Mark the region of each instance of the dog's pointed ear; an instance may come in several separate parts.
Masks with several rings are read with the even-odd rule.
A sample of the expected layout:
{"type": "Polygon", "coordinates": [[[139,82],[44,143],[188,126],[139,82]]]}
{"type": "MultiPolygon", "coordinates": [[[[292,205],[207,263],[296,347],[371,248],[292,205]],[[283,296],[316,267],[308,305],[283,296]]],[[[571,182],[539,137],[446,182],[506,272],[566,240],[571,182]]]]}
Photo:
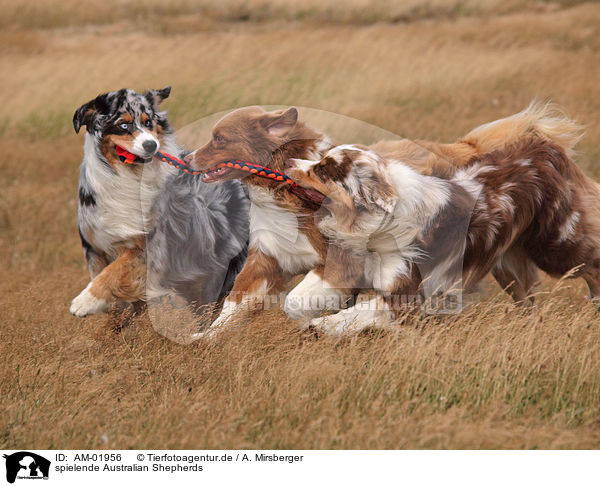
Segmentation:
{"type": "Polygon", "coordinates": [[[358,186],[358,204],[363,206],[369,211],[374,211],[378,209],[382,210],[388,213],[392,213],[394,209],[396,199],[398,195],[381,170],[366,166],[362,167],[359,166],[357,170],[363,172],[359,178],[360,182],[358,186]]]}
{"type": "Polygon", "coordinates": [[[110,93],[99,95],[99,96],[78,108],[74,114],[73,119],[73,125],[76,133],[79,133],[81,126],[85,125],[91,134],[93,125],[93,124],[99,114],[104,114],[108,112],[109,107],[108,98],[109,94],[110,93]]]}
{"type": "Polygon", "coordinates": [[[269,134],[281,137],[285,136],[296,124],[298,120],[298,112],[295,107],[291,107],[285,110],[279,110],[267,113],[261,118],[260,122],[262,126],[269,134]]]}
{"type": "Polygon", "coordinates": [[[81,126],[91,124],[95,114],[94,99],[78,108],[74,114],[73,119],[73,124],[75,132],[79,133],[81,126]]]}
{"type": "Polygon", "coordinates": [[[169,97],[172,87],[170,86],[165,87],[165,88],[157,90],[148,90],[145,95],[150,102],[157,106],[163,101],[169,97]]]}

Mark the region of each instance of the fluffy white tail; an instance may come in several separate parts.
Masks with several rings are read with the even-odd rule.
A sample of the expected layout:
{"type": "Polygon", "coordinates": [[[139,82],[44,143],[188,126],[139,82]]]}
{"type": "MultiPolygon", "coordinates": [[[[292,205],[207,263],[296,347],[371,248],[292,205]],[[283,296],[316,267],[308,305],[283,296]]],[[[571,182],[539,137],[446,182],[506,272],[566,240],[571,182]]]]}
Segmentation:
{"type": "Polygon", "coordinates": [[[522,111],[511,116],[481,125],[470,132],[460,140],[475,146],[479,153],[484,153],[503,148],[519,141],[528,136],[536,136],[550,141],[562,147],[568,155],[572,155],[573,148],[584,135],[584,128],[566,115],[558,106],[550,102],[541,103],[534,100],[522,111]]]}

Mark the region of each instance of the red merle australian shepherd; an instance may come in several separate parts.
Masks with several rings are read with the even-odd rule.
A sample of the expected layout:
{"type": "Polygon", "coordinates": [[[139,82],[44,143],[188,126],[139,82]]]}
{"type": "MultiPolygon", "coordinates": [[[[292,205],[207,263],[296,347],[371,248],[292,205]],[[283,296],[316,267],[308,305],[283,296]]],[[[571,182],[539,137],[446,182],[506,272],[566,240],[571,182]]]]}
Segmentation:
{"type": "MultiPolygon", "coordinates": [[[[423,293],[426,285],[433,291],[448,292],[458,283],[468,293],[490,270],[499,283],[519,302],[532,302],[531,291],[538,282],[538,268],[553,276],[579,276],[586,280],[592,299],[600,299],[600,185],[585,176],[558,143],[533,137],[492,152],[475,156],[466,168],[460,169],[448,180],[419,173],[400,160],[384,158],[364,147],[349,145],[335,147],[318,160],[291,160],[285,173],[304,187],[324,194],[324,209],[316,215],[318,229],[336,244],[350,251],[360,262],[361,286],[376,289],[376,296],[362,306],[346,309],[334,315],[311,319],[311,325],[326,333],[338,335],[372,326],[385,326],[392,322],[403,296],[423,293]]],[[[565,120],[565,127],[571,126],[575,135],[575,125],[565,120]]]]}
{"type": "MultiPolygon", "coordinates": [[[[218,183],[242,177],[250,193],[250,243],[247,262],[235,282],[232,293],[226,300],[221,314],[212,326],[221,326],[244,304],[268,294],[277,294],[288,286],[292,277],[301,273],[306,277],[287,295],[284,307],[290,317],[303,320],[319,316],[324,309],[337,311],[344,307],[365,283],[363,256],[351,240],[363,238],[365,229],[357,225],[349,240],[339,238],[336,232],[322,225],[320,214],[328,209],[333,198],[321,185],[326,182],[333,184],[351,183],[352,189],[337,192],[344,200],[344,218],[360,213],[359,220],[378,219],[392,209],[405,194],[401,179],[390,182],[382,160],[398,160],[398,165],[415,181],[414,196],[433,200],[425,206],[411,205],[420,224],[425,226],[452,198],[448,178],[469,177],[455,173],[465,168],[493,165],[499,156],[512,157],[512,152],[483,155],[496,150],[504,150],[524,140],[531,151],[544,141],[551,143],[544,149],[557,151],[553,159],[546,162],[561,161],[577,140],[578,134],[574,125],[543,107],[533,105],[518,114],[478,127],[453,145],[419,141],[381,142],[364,151],[365,157],[372,159],[373,172],[355,171],[355,152],[350,149],[335,149],[328,138],[300,121],[295,108],[270,112],[254,107],[239,109],[227,115],[216,124],[210,142],[185,158],[193,168],[205,171],[203,179],[205,183],[218,183]],[[220,164],[234,159],[265,166],[277,171],[288,170],[292,177],[299,176],[293,158],[316,161],[310,174],[311,182],[301,179],[301,190],[291,191],[288,185],[265,179],[231,168],[215,168],[220,164]],[[321,160],[330,149],[337,155],[321,160]],[[362,198],[362,204],[353,204],[356,198],[362,198]],[[437,189],[429,194],[429,185],[437,189]],[[420,186],[426,180],[428,185],[420,186]]],[[[379,266],[388,274],[379,273],[368,285],[396,282],[395,270],[408,264],[397,262],[405,256],[393,255],[393,263],[379,266]]],[[[482,184],[475,181],[463,184],[462,195],[468,205],[472,198],[469,185],[482,184]]],[[[494,233],[494,219],[488,217],[490,232],[494,233]]],[[[412,241],[406,234],[396,246],[412,241]]],[[[498,271],[497,279],[504,278],[498,271]]]]}

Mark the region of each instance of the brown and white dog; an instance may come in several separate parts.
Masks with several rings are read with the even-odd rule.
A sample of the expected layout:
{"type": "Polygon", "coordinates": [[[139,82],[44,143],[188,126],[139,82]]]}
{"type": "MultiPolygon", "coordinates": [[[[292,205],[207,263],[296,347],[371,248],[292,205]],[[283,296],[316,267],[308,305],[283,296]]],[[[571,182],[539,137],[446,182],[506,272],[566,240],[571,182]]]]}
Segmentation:
{"type": "MultiPolygon", "coordinates": [[[[248,258],[214,326],[222,326],[245,303],[256,297],[280,293],[294,275],[309,273],[287,296],[284,308],[291,318],[314,317],[322,313],[324,301],[327,309],[340,310],[362,283],[361,261],[351,249],[329,241],[329,234],[317,225],[319,219],[315,217],[325,196],[307,184],[304,194],[290,192],[289,186],[229,168],[214,169],[220,163],[236,159],[265,166],[277,171],[284,171],[292,159],[320,160],[333,146],[327,137],[298,120],[298,111],[294,108],[267,113],[259,107],[248,107],[231,112],[214,126],[211,140],[185,159],[195,169],[205,170],[204,182],[213,183],[241,177],[249,189],[251,202],[250,215],[250,242],[248,258]],[[320,297],[316,303],[312,297],[318,293],[320,297]]],[[[402,167],[424,177],[432,175],[449,177],[462,167],[468,166],[477,155],[510,146],[520,140],[530,138],[551,140],[565,150],[570,150],[579,135],[571,123],[538,105],[533,105],[520,113],[479,127],[454,144],[412,141],[382,142],[371,147],[374,157],[394,158],[403,161],[402,167]]],[[[372,199],[370,212],[373,206],[395,204],[394,193],[386,194],[382,186],[378,191],[364,196],[372,199]]],[[[324,165],[325,177],[335,180],[345,173],[344,163],[324,165]]],[[[361,184],[367,187],[367,181],[363,179],[361,184]]]]}
{"type": "Polygon", "coordinates": [[[362,286],[375,289],[378,295],[362,306],[344,310],[335,315],[313,319],[310,324],[325,332],[338,335],[372,326],[384,326],[390,323],[407,296],[423,295],[427,284],[430,293],[451,291],[458,284],[468,293],[490,270],[501,285],[518,301],[532,301],[531,291],[538,282],[538,268],[557,278],[569,274],[584,277],[593,299],[600,298],[600,185],[586,177],[558,144],[537,138],[529,138],[505,148],[475,157],[467,168],[460,170],[449,180],[420,174],[399,160],[385,159],[364,147],[348,145],[333,148],[320,161],[290,160],[286,173],[304,187],[321,192],[325,196],[324,209],[317,214],[319,230],[342,248],[349,249],[362,264],[362,286]]]}

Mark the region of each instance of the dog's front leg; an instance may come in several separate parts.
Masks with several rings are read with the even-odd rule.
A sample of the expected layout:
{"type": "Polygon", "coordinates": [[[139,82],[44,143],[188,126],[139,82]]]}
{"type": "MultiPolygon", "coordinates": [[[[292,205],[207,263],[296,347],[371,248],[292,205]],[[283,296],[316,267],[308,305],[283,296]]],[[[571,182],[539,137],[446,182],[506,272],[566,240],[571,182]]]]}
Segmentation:
{"type": "Polygon", "coordinates": [[[309,319],[314,318],[326,312],[338,311],[346,306],[353,296],[352,290],[345,288],[339,288],[333,283],[329,282],[323,277],[324,269],[322,265],[310,271],[300,283],[290,291],[285,300],[284,310],[290,319],[299,320],[301,328],[307,327],[310,323],[309,319]]]}
{"type": "Polygon", "coordinates": [[[391,328],[400,311],[407,311],[411,309],[420,294],[421,278],[416,265],[412,264],[408,272],[397,277],[384,288],[376,290],[376,295],[362,294],[353,306],[332,315],[314,318],[310,322],[310,326],[320,332],[328,335],[337,336],[357,334],[368,328],[385,329],[391,328]]]}
{"type": "Polygon", "coordinates": [[[250,248],[246,262],[236,279],[231,292],[224,301],[223,307],[219,315],[213,322],[207,331],[194,334],[192,338],[199,338],[208,333],[215,333],[231,320],[234,315],[243,310],[252,310],[262,304],[268,296],[279,293],[290,279],[291,275],[283,271],[274,257],[265,254],[254,248],[250,248]]]}
{"type": "Polygon", "coordinates": [[[98,286],[93,284],[95,283],[93,279],[80,294],[72,300],[70,308],[70,313],[77,317],[83,317],[107,311],[110,307],[110,300],[106,300],[99,295],[103,293],[99,291],[98,286]]]}
{"type": "Polygon", "coordinates": [[[324,264],[320,265],[307,274],[305,278],[288,294],[285,301],[284,310],[291,319],[299,320],[301,328],[309,327],[311,319],[327,312],[336,312],[346,307],[352,299],[363,282],[364,267],[360,257],[347,250],[343,249],[332,243],[328,249],[324,264]]]}
{"type": "Polygon", "coordinates": [[[102,270],[71,303],[70,312],[77,317],[83,317],[107,311],[116,299],[130,302],[145,300],[146,272],[146,266],[142,256],[142,251],[138,248],[125,248],[116,259],[102,270]]]}
{"type": "Polygon", "coordinates": [[[332,336],[355,335],[368,328],[387,329],[393,326],[394,314],[388,304],[382,296],[377,295],[375,296],[360,298],[354,306],[342,310],[336,314],[315,318],[310,321],[310,326],[321,333],[332,336]]]}

